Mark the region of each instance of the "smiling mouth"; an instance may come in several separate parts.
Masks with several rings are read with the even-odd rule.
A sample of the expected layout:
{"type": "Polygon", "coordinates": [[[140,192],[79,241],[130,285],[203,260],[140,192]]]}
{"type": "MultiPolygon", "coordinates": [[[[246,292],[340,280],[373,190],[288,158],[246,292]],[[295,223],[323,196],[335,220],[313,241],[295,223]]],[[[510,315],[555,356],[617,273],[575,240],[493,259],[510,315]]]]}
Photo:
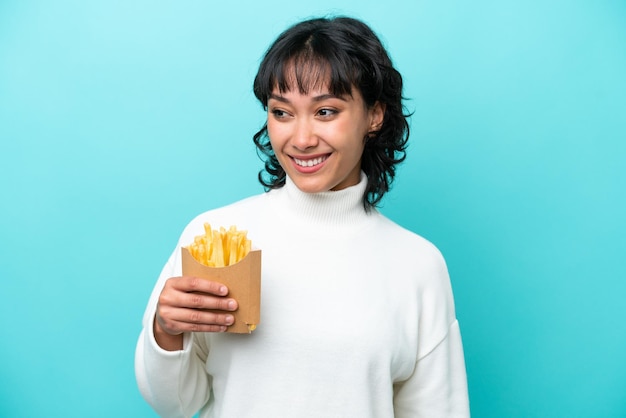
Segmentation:
{"type": "Polygon", "coordinates": [[[328,155],[323,156],[304,160],[293,157],[293,161],[299,166],[304,167],[312,167],[320,164],[325,161],[328,157],[328,155]]]}

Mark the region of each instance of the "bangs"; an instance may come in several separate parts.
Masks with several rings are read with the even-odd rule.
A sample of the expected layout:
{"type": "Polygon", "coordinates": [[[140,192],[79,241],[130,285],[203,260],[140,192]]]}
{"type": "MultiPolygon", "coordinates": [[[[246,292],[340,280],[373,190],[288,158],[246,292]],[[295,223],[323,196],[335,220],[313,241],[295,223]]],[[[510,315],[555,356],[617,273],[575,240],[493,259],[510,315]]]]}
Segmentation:
{"type": "Polygon", "coordinates": [[[297,91],[301,94],[306,95],[312,91],[328,89],[331,94],[339,96],[347,94],[351,94],[353,82],[346,77],[344,72],[331,70],[336,66],[331,65],[328,61],[321,57],[317,56],[311,56],[304,51],[304,52],[284,62],[278,69],[270,81],[271,91],[277,88],[282,93],[290,91],[297,91]]]}
{"type": "Polygon", "coordinates": [[[312,91],[326,89],[332,94],[338,96],[351,95],[353,86],[360,84],[361,74],[358,66],[349,55],[337,48],[333,48],[333,43],[317,37],[311,36],[299,45],[291,45],[291,48],[279,48],[268,54],[262,63],[254,84],[254,92],[265,108],[270,96],[276,88],[281,93],[292,91],[297,91],[301,94],[305,95],[312,91]]]}

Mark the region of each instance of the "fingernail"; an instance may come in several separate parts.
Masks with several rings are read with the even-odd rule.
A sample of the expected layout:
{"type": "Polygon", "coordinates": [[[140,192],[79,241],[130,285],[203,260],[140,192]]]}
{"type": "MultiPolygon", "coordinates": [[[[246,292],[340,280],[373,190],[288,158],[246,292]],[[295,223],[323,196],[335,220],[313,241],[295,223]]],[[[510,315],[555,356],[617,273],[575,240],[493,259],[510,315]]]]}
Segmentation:
{"type": "Polygon", "coordinates": [[[231,300],[228,303],[228,309],[234,310],[236,308],[236,304],[235,301],[231,300]]]}
{"type": "Polygon", "coordinates": [[[227,294],[227,288],[225,286],[221,286],[219,290],[221,294],[225,294],[223,295],[227,294]]]}
{"type": "Polygon", "coordinates": [[[226,316],[225,321],[228,324],[226,325],[231,325],[234,321],[234,317],[230,315],[228,316],[226,316]]]}

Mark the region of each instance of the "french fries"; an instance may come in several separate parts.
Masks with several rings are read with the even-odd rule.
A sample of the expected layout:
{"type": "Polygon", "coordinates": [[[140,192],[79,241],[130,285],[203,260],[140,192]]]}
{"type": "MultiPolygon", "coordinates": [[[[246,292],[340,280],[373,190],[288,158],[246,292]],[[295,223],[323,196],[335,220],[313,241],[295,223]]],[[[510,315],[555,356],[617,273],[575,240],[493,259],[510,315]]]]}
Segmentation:
{"type": "Polygon", "coordinates": [[[186,247],[194,258],[200,263],[209,267],[223,267],[235,264],[244,258],[251,251],[251,242],[247,237],[247,231],[237,230],[236,226],[231,226],[227,231],[223,226],[214,231],[209,223],[204,223],[205,234],[196,236],[193,243],[186,247]]]}

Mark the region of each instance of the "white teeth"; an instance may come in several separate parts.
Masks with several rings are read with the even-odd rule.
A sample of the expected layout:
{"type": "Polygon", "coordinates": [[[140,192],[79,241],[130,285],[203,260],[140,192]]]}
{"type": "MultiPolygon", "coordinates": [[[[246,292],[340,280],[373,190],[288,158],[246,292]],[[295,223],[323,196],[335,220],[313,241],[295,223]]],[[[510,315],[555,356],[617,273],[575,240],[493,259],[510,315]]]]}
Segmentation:
{"type": "Polygon", "coordinates": [[[327,159],[327,156],[322,156],[324,157],[320,157],[312,159],[306,160],[302,160],[295,158],[294,159],[297,165],[305,167],[311,167],[317,165],[321,163],[327,159]]]}

